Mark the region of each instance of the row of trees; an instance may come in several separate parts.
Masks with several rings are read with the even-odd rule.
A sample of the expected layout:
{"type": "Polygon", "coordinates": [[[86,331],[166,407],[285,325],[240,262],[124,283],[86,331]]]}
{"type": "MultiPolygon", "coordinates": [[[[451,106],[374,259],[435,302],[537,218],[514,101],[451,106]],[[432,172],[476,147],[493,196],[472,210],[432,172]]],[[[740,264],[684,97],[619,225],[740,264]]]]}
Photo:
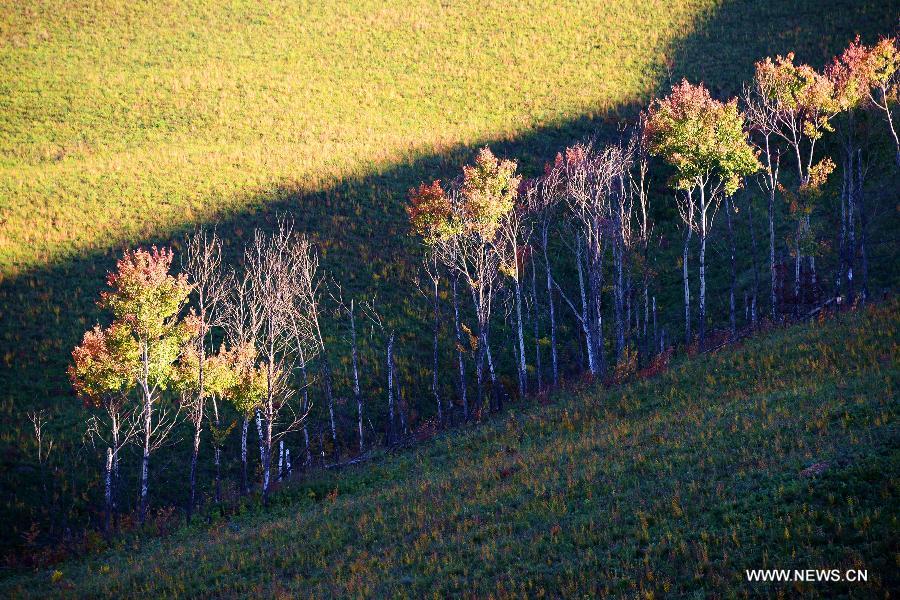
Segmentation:
{"type": "MultiPolygon", "coordinates": [[[[558,340],[566,318],[578,329],[586,371],[601,379],[648,361],[668,344],[657,319],[655,256],[661,243],[651,208],[651,172],[666,172],[683,227],[682,262],[685,343],[694,342],[689,259],[694,236],[699,246],[697,340],[702,349],[707,337],[707,246],[719,208],[724,205],[730,255],[729,330],[737,332],[736,190],[754,183],[767,195],[771,319],[778,320],[821,298],[816,261],[823,245],[814,218],[836,163],[822,154],[822,137],[832,133],[842,153],[837,269],[833,274],[833,296],[866,296],[868,275],[865,176],[876,121],[886,124],[900,168],[900,147],[893,121],[900,57],[896,39],[886,39],[869,48],[855,41],[822,72],[795,63],[792,55],[761,61],[741,97],[720,102],[704,86],[681,82],[608,143],[581,141],[559,153],[536,178],[523,178],[515,161],[500,159],[485,147],[456,180],[423,184],[410,191],[407,209],[412,229],[424,244],[425,294],[432,300],[431,391],[437,423],[444,426],[458,406],[465,421],[503,407],[511,392],[501,382],[502,359],[492,338],[498,305],[506,309],[518,397],[545,389],[544,374],[557,386],[566,367],[558,340]],[[441,338],[444,288],[452,304],[455,398],[443,399],[441,338]],[[794,279],[792,291],[779,282],[777,198],[789,204],[794,279]],[[542,340],[549,336],[549,366],[542,368],[542,340]],[[533,379],[529,377],[528,336],[534,340],[533,379]],[[474,399],[470,395],[470,367],[474,367],[474,399]],[[474,316],[474,332],[464,324],[468,315],[474,316]],[[857,283],[857,261],[862,263],[862,284],[857,283]]],[[[128,443],[140,446],[140,518],[147,514],[149,462],[184,414],[192,432],[188,516],[197,504],[197,467],[202,433],[207,427],[213,452],[215,500],[220,501],[223,450],[233,428],[239,425],[242,492],[250,491],[248,431],[254,423],[259,442],[261,494],[267,501],[273,480],[291,469],[290,453],[282,443],[291,432],[303,436],[304,464],[311,464],[309,424],[311,387],[318,382],[334,461],[340,453],[334,379],[322,326],[325,295],[349,323],[351,379],[357,426],[355,449],[362,453],[367,447],[356,320],[359,313],[382,339],[386,380],[385,439],[392,444],[409,428],[407,411],[399,402],[395,361],[396,332],[373,300],[346,303],[337,286],[324,286],[314,245],[285,219],[271,233],[257,231],[237,265],[226,265],[219,236],[201,229],[187,239],[178,275],[171,272],[175,254],[165,249],[127,251],[110,277],[99,304],[113,316],[109,327],[94,326],[75,350],[69,373],[77,393],[92,410],[88,431],[106,447],[105,492],[107,520],[117,512],[120,456],[128,443]]],[[[749,322],[756,327],[760,289],[752,198],[746,204],[753,265],[749,322]]]]}

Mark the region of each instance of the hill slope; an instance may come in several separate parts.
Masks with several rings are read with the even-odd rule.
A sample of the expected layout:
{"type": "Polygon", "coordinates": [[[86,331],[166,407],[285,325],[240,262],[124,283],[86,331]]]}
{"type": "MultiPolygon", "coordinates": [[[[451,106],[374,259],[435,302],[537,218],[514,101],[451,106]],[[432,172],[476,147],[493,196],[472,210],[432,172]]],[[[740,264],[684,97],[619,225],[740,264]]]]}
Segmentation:
{"type": "Polygon", "coordinates": [[[609,390],[594,386],[558,395],[555,405],[514,409],[483,426],[446,434],[409,452],[286,488],[271,515],[247,515],[207,530],[198,528],[61,567],[55,577],[46,571],[0,583],[2,595],[122,596],[386,596],[465,595],[637,595],[644,592],[676,597],[699,589],[774,592],[779,584],[746,584],[745,568],[857,568],[868,570],[867,584],[805,584],[788,591],[831,596],[837,592],[871,596],[895,587],[900,445],[897,427],[898,343],[899,307],[894,303],[828,321],[777,331],[712,355],[678,359],[661,375],[609,390]]]}
{"type": "MultiPolygon", "coordinates": [[[[421,253],[410,236],[401,204],[407,189],[423,180],[456,175],[478,145],[489,143],[500,154],[520,159],[525,173],[535,174],[544,160],[578,138],[615,125],[616,118],[681,76],[704,81],[716,94],[734,94],[761,56],[795,50],[799,59],[820,66],[858,33],[868,42],[896,26],[896,2],[847,0],[791,2],[738,0],[630,0],[624,3],[594,2],[463,3],[453,2],[270,3],[265,9],[253,2],[67,2],[44,0],[0,5],[0,93],[0,480],[0,550],[14,547],[33,524],[46,531],[60,507],[40,502],[46,492],[37,482],[33,433],[25,412],[45,408],[57,450],[53,458],[71,523],[82,526],[97,503],[97,455],[79,452],[85,415],[65,376],[70,350],[100,315],[94,301],[122,246],[172,242],[187,226],[216,220],[233,257],[255,226],[268,226],[277,212],[290,212],[321,244],[324,268],[352,293],[377,293],[398,333],[398,370],[410,390],[426,389],[430,341],[421,335],[425,308],[413,285],[421,253]]],[[[672,330],[680,326],[679,270],[673,253],[660,258],[660,323],[672,330]]],[[[373,398],[382,396],[381,347],[363,343],[363,387],[373,398]]],[[[348,354],[337,324],[325,323],[339,392],[346,395],[348,354]]],[[[169,473],[150,472],[155,502],[162,506],[183,501],[181,481],[169,473]]],[[[670,192],[659,175],[654,205],[661,208],[658,233],[676,235],[670,192]]],[[[580,351],[570,318],[562,318],[562,364],[573,364],[580,351]]],[[[894,245],[873,248],[872,265],[893,264],[894,245]]],[[[724,260],[710,265],[710,282],[724,274],[724,260]]],[[[724,315],[722,297],[712,297],[710,315],[724,315]]],[[[441,351],[449,374],[452,345],[447,338],[441,351]]],[[[432,413],[431,401],[414,407],[425,418],[432,413]]],[[[373,415],[376,425],[386,408],[380,405],[373,415]]],[[[201,466],[211,469],[208,451],[201,466]]]]}

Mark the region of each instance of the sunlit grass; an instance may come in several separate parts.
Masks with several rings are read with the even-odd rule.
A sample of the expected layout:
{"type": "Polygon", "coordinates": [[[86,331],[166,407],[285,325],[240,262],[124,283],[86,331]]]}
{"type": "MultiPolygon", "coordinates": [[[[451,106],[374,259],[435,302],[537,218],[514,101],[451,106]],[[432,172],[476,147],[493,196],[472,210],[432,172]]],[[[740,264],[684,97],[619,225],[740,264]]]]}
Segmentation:
{"type": "Polygon", "coordinates": [[[4,7],[0,65],[6,74],[0,118],[0,195],[5,199],[0,234],[0,269],[7,273],[124,239],[140,238],[221,212],[237,212],[281,186],[315,191],[338,179],[373,174],[391,165],[447,148],[503,137],[615,108],[653,91],[672,40],[690,33],[698,16],[715,4],[709,0],[679,0],[628,4],[568,2],[518,4],[424,3],[282,3],[277,5],[181,3],[129,4],[21,3],[4,7]]]}

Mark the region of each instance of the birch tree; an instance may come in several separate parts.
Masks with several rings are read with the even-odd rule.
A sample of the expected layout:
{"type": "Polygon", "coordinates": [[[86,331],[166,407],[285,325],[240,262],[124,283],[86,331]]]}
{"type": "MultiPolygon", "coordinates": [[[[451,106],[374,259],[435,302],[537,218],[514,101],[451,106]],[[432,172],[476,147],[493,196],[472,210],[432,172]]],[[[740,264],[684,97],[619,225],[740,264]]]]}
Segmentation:
{"type": "Polygon", "coordinates": [[[408,210],[413,228],[437,254],[443,264],[466,283],[471,294],[478,325],[476,360],[476,374],[479,408],[483,406],[484,363],[488,362],[492,395],[499,410],[502,404],[502,395],[489,351],[490,319],[496,292],[502,283],[499,276],[503,255],[499,233],[501,222],[513,209],[518,191],[519,181],[515,161],[497,159],[487,147],[478,152],[474,165],[465,166],[462,181],[450,186],[449,193],[442,188],[439,181],[411,190],[408,210]]]}
{"type": "Polygon", "coordinates": [[[795,160],[797,185],[794,189],[781,188],[786,194],[790,209],[796,220],[796,231],[793,239],[795,264],[794,293],[797,311],[800,307],[802,258],[807,257],[811,283],[815,286],[816,271],[815,266],[816,244],[810,218],[818,192],[811,185],[821,185],[833,169],[833,161],[826,157],[816,163],[816,148],[824,133],[834,131],[830,121],[841,109],[835,93],[834,82],[808,65],[795,65],[793,52],[784,57],[768,58],[756,63],[755,84],[771,109],[773,132],[785,144],[795,160]]]}
{"type": "MultiPolygon", "coordinates": [[[[557,345],[557,332],[555,296],[551,263],[549,258],[550,233],[558,214],[558,208],[565,197],[565,187],[560,155],[558,160],[546,165],[543,176],[531,181],[525,192],[525,199],[530,213],[536,224],[538,244],[543,255],[550,330],[550,342],[552,373],[552,379],[554,387],[559,384],[559,365],[557,345]]],[[[537,266],[535,260],[533,267],[537,266]]]]}
{"type": "Polygon", "coordinates": [[[187,409],[187,415],[194,429],[189,478],[189,499],[186,519],[190,521],[195,504],[196,488],[196,473],[206,402],[211,393],[207,385],[208,345],[212,343],[210,338],[213,328],[224,324],[223,307],[230,289],[229,273],[223,269],[221,242],[216,233],[200,228],[187,238],[182,266],[191,290],[197,334],[192,348],[185,354],[186,362],[180,378],[185,396],[183,404],[187,409]]]}
{"type": "MultiPolygon", "coordinates": [[[[673,87],[669,96],[652,104],[649,110],[646,132],[651,153],[662,157],[674,167],[676,172],[672,182],[675,188],[684,191],[687,201],[681,204],[680,211],[687,230],[696,227],[700,240],[699,340],[702,348],[705,335],[706,300],[706,271],[705,258],[707,237],[722,196],[730,196],[739,188],[742,177],[754,173],[759,167],[759,163],[747,139],[743,116],[738,109],[736,98],[724,104],[713,99],[703,84],[695,86],[685,80],[673,87]]],[[[687,300],[687,267],[684,263],[686,299],[687,300]]]]}
{"type": "Polygon", "coordinates": [[[185,347],[197,334],[198,328],[195,317],[182,318],[181,313],[187,302],[191,287],[184,274],[174,276],[169,273],[173,257],[172,250],[154,247],[149,250],[126,251],[124,257],[117,262],[117,270],[109,274],[107,282],[112,290],[102,293],[100,305],[112,311],[116,323],[125,328],[137,350],[138,366],[133,379],[141,394],[143,433],[140,483],[140,522],[144,522],[148,507],[150,455],[160,447],[176,422],[178,413],[169,406],[163,404],[161,395],[173,381],[175,363],[185,347]]]}
{"type": "Polygon", "coordinates": [[[93,444],[97,439],[106,446],[104,480],[105,517],[104,528],[108,531],[111,521],[118,511],[119,467],[121,451],[140,430],[141,404],[132,402],[131,398],[140,364],[138,349],[127,328],[120,324],[104,329],[98,325],[84,334],[81,344],[72,351],[73,364],[68,368],[68,375],[75,391],[86,407],[96,412],[88,420],[86,436],[93,444]]]}
{"type": "Polygon", "coordinates": [[[263,502],[267,503],[270,490],[273,447],[287,434],[301,427],[308,414],[292,402],[296,391],[290,380],[299,353],[297,348],[303,348],[307,356],[319,348],[308,287],[310,281],[316,281],[318,262],[311,244],[306,237],[295,232],[290,222],[282,220],[271,234],[267,235],[258,230],[246,252],[245,262],[250,284],[250,302],[258,308],[259,324],[254,345],[265,373],[266,393],[260,404],[262,436],[263,502]]]}

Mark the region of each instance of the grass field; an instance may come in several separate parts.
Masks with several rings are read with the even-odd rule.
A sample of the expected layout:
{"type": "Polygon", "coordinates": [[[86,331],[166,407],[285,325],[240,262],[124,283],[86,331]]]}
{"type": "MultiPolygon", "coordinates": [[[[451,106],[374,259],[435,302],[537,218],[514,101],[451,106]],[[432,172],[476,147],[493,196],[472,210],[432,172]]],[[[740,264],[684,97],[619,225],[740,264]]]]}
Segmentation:
{"type": "MultiPolygon", "coordinates": [[[[421,3],[389,2],[322,3],[180,2],[0,2],[0,234],[0,545],[16,546],[32,525],[53,520],[35,478],[34,444],[26,410],[48,409],[60,483],[54,491],[84,524],[97,497],[97,458],[81,446],[83,412],[64,375],[71,348],[99,315],[94,303],[106,273],[123,247],[172,240],[196,223],[217,221],[232,252],[240,248],[254,226],[270,224],[277,212],[289,212],[322,243],[325,268],[351,292],[376,290],[400,336],[399,364],[410,399],[427,377],[421,366],[429,344],[419,335],[425,306],[411,284],[420,252],[408,234],[402,203],[406,189],[425,179],[455,175],[477,146],[488,143],[501,154],[518,158],[529,175],[560,148],[589,133],[608,131],[673,78],[704,80],[717,94],[734,94],[762,56],[794,50],[800,59],[819,67],[858,33],[868,42],[896,27],[896,2],[850,0],[781,2],[738,0],[630,0],[626,2],[421,3]]],[[[660,264],[660,302],[664,318],[678,319],[677,264],[660,264]]],[[[655,181],[662,231],[674,225],[662,176],[655,181]]],[[[369,347],[366,376],[373,398],[381,391],[375,346],[369,347]]],[[[339,370],[347,369],[338,327],[327,325],[339,370]]],[[[181,501],[180,487],[169,496],[160,484],[173,474],[154,474],[160,504],[181,501]]],[[[890,263],[896,246],[893,242],[872,254],[890,263]]],[[[714,265],[710,279],[724,281],[723,261],[714,265]]],[[[720,315],[725,303],[713,296],[711,313],[720,315]]],[[[893,201],[882,207],[894,220],[893,201]]],[[[566,349],[572,357],[577,351],[577,339],[566,349]]]]}
{"type": "Polygon", "coordinates": [[[549,406],[517,407],[482,427],[445,434],[413,450],[281,490],[280,505],[266,515],[251,513],[211,527],[182,530],[169,538],[138,543],[0,583],[0,593],[8,597],[248,597],[504,597],[541,596],[682,597],[762,595],[880,597],[897,588],[896,535],[900,503],[897,387],[900,383],[900,308],[894,303],[824,322],[777,331],[712,355],[677,359],[663,375],[608,390],[594,386],[558,393],[549,406]],[[748,584],[743,570],[760,568],[866,569],[867,584],[748,584]]]}

